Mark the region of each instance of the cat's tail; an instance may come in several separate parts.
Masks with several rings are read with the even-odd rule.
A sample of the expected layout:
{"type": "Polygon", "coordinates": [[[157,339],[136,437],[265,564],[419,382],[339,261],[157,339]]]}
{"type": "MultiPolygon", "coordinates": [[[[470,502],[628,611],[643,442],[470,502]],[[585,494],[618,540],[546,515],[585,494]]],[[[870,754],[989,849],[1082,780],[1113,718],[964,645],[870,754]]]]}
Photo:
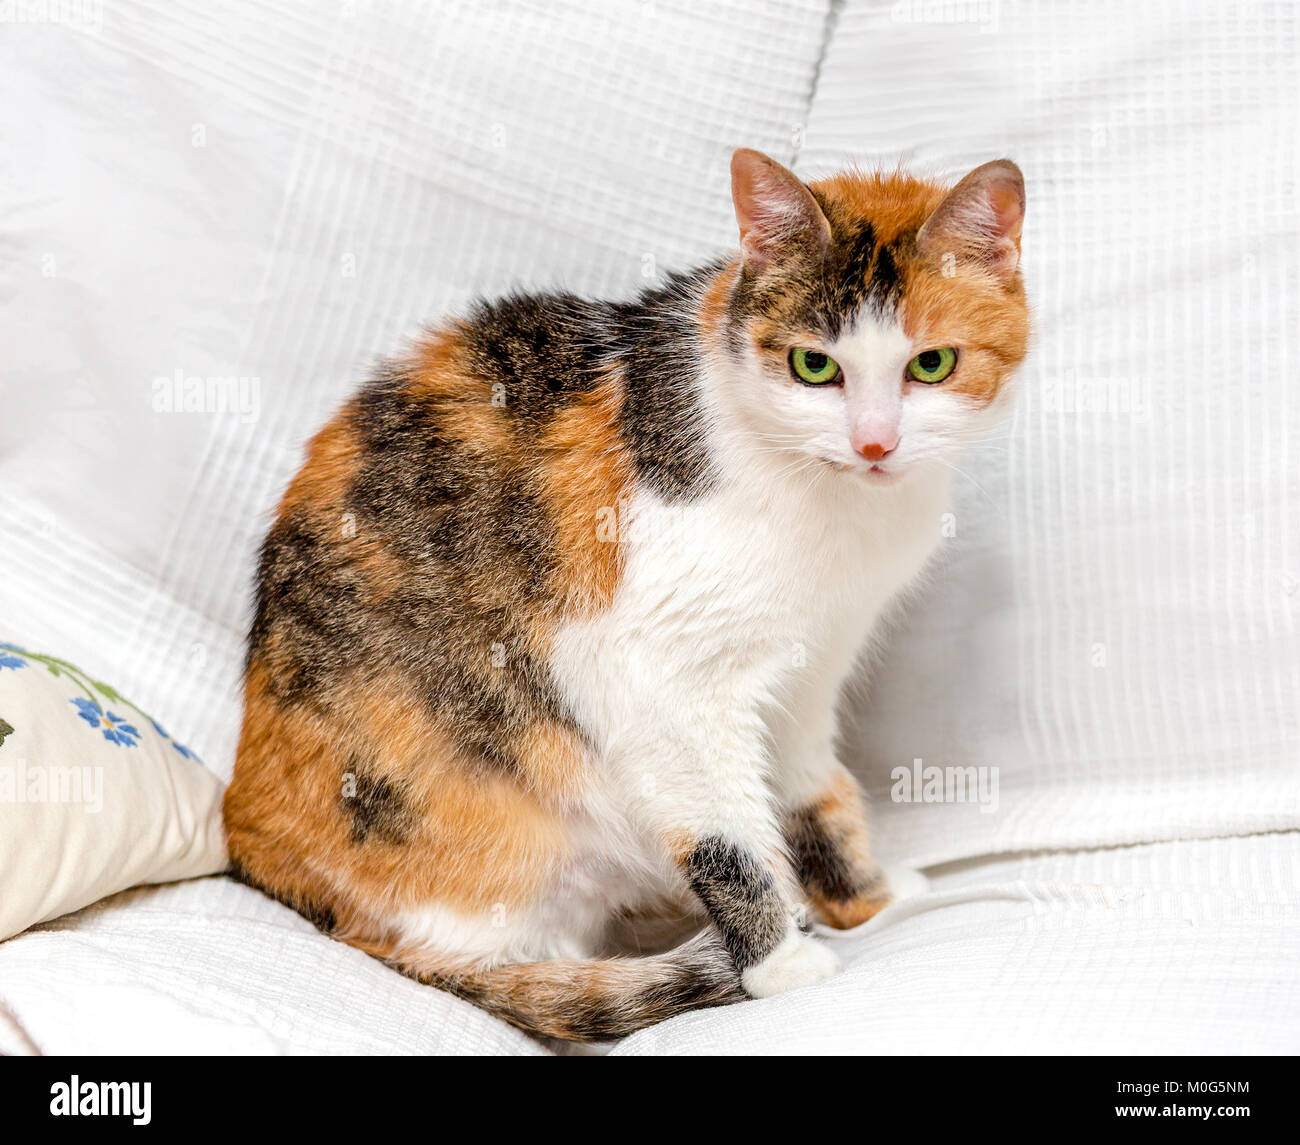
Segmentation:
{"type": "Polygon", "coordinates": [[[483,970],[452,963],[440,964],[435,954],[372,950],[407,975],[450,992],[534,1035],[568,1040],[603,1041],[617,1039],[691,1009],[727,1004],[746,998],[732,960],[713,931],[706,931],[662,955],[506,964],[483,970]]]}

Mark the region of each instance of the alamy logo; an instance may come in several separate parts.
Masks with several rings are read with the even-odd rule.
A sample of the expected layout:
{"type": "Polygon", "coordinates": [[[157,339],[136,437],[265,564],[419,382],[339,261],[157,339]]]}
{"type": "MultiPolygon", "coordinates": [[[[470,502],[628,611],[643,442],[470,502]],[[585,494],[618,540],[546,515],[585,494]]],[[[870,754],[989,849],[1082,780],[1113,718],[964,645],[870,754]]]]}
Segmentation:
{"type": "Polygon", "coordinates": [[[997,810],[999,799],[999,779],[997,767],[979,766],[926,766],[920,758],[915,758],[910,768],[901,766],[891,770],[891,798],[894,803],[976,803],[981,813],[991,813],[997,810]]]}
{"type": "Polygon", "coordinates": [[[151,1118],[151,1082],[135,1082],[81,1081],[75,1073],[68,1082],[56,1082],[51,1087],[50,1112],[52,1116],[130,1116],[134,1125],[149,1125],[151,1118]]]}
{"type": "MultiPolygon", "coordinates": [[[[103,809],[103,768],[88,766],[58,766],[30,765],[21,757],[15,765],[0,765],[0,804],[23,803],[80,804],[86,814],[97,814],[103,809]]],[[[5,723],[4,728],[14,730],[5,723]]]]}
{"type": "Polygon", "coordinates": [[[155,413],[176,414],[213,414],[238,416],[245,425],[255,422],[260,414],[261,377],[231,376],[188,376],[178,368],[171,376],[158,376],[152,383],[152,407],[155,413]]]}

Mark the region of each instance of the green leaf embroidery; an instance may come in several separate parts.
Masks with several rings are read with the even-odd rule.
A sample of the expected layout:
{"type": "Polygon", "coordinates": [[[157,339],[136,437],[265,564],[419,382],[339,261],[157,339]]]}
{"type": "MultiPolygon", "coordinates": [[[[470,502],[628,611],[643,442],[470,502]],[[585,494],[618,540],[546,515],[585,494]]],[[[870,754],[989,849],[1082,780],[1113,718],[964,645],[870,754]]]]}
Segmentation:
{"type": "Polygon", "coordinates": [[[14,727],[1,717],[0,720],[0,746],[2,746],[6,738],[15,731],[14,727]]]}
{"type": "Polygon", "coordinates": [[[112,702],[130,704],[114,688],[100,681],[91,680],[90,682],[93,688],[112,702]]]}

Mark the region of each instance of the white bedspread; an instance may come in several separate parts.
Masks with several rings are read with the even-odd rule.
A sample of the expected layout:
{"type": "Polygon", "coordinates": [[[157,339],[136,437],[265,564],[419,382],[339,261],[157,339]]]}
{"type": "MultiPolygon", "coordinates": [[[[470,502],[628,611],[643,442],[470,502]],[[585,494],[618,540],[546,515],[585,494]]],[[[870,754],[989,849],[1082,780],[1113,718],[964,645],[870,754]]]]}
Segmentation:
{"type": "MultiPolygon", "coordinates": [[[[937,871],[930,894],[892,907],[854,934],[832,936],[846,966],[843,975],[819,987],[720,1010],[692,1013],[634,1035],[612,1050],[616,1054],[767,1052],[772,1053],[1294,1053],[1300,1008],[1294,875],[1300,856],[1296,834],[1279,834],[996,858],[937,871]]],[[[131,891],[0,946],[0,998],[33,1044],[46,1053],[543,1053],[542,1046],[466,1003],[404,979],[361,953],[324,937],[289,910],[223,878],[131,891]]],[[[25,1044],[0,1013],[0,1051],[21,1052],[25,1044]]]]}
{"type": "MultiPolygon", "coordinates": [[[[1005,153],[1025,169],[1029,199],[1024,264],[1038,329],[1015,422],[963,463],[942,559],[929,588],[899,625],[868,701],[856,705],[846,746],[875,799],[879,849],[888,861],[926,867],[934,886],[838,942],[848,971],[817,989],[679,1019],[626,1040],[615,1052],[1300,1051],[1300,635],[1300,438],[1299,13],[1289,2],[890,2],[457,4],[205,4],[111,0],[79,7],[83,23],[0,23],[0,186],[6,218],[0,316],[0,630],[103,671],[227,776],[238,726],[237,683],[254,551],[274,500],[315,424],[406,333],[473,294],[528,284],[620,293],[732,243],[726,164],[734,145],[757,146],[811,177],[853,160],[950,174],[1005,153]],[[892,769],[923,765],[997,768],[998,807],[890,801],[892,769]],[[174,377],[244,377],[247,404],[234,413],[164,412],[174,377]]],[[[206,881],[131,893],[0,946],[0,1047],[99,1051],[538,1052],[536,1044],[458,1001],[408,982],[242,887],[206,881]]]]}

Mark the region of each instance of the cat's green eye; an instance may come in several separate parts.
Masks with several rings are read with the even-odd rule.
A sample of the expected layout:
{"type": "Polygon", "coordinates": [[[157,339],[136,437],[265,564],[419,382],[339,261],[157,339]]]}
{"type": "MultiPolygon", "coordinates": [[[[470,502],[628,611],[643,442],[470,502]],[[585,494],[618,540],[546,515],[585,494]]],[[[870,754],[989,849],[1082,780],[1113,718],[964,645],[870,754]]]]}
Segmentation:
{"type": "Polygon", "coordinates": [[[831,384],[839,380],[841,370],[837,362],[824,353],[812,349],[796,348],[790,352],[790,367],[796,378],[802,383],[815,386],[831,384]]]}
{"type": "Polygon", "coordinates": [[[909,363],[907,369],[908,376],[915,381],[927,384],[934,384],[944,381],[954,370],[957,359],[957,351],[952,348],[938,348],[924,351],[913,358],[909,363]]]}

